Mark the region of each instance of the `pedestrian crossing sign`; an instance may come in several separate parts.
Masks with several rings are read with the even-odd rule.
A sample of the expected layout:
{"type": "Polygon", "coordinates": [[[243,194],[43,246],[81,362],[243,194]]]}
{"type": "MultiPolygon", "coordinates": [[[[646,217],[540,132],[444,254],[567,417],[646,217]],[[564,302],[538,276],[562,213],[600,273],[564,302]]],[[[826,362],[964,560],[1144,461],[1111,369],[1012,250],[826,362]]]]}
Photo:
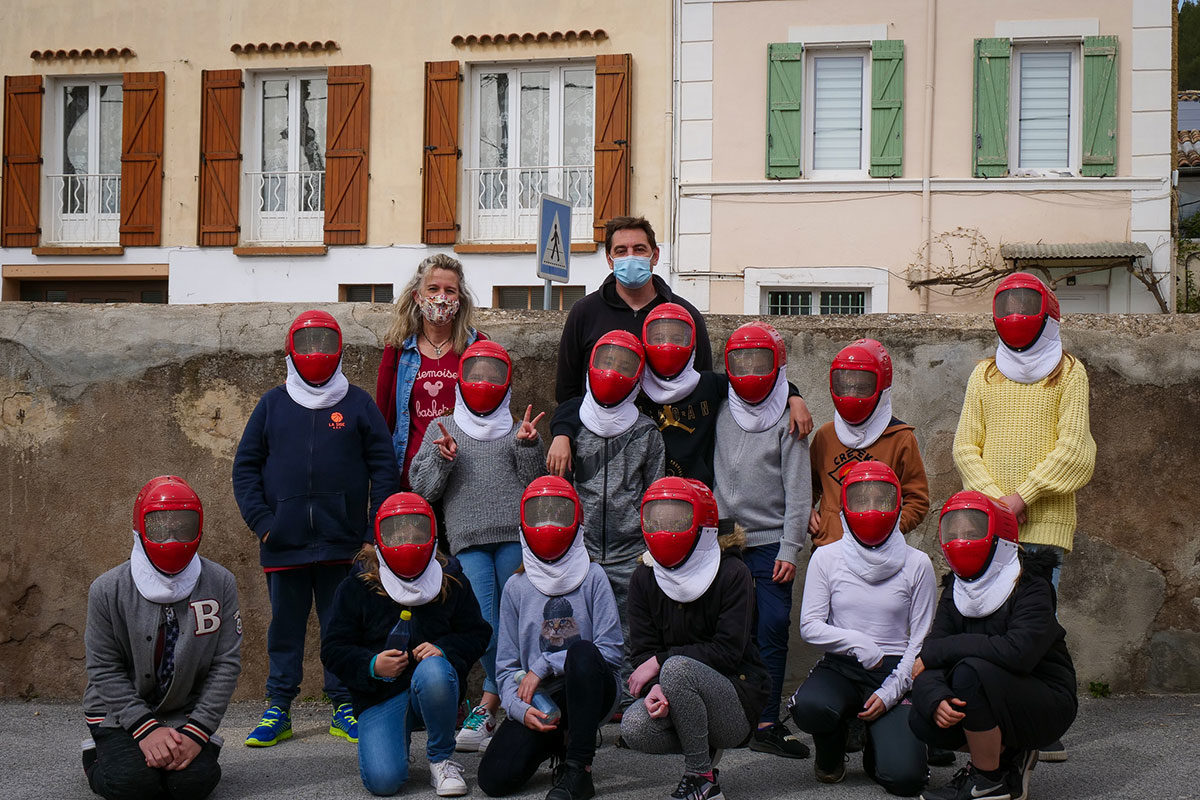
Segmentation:
{"type": "Polygon", "coordinates": [[[539,235],[537,255],[538,260],[537,275],[544,279],[561,282],[567,282],[569,278],[571,207],[567,201],[548,195],[542,194],[541,198],[539,218],[539,235]]]}

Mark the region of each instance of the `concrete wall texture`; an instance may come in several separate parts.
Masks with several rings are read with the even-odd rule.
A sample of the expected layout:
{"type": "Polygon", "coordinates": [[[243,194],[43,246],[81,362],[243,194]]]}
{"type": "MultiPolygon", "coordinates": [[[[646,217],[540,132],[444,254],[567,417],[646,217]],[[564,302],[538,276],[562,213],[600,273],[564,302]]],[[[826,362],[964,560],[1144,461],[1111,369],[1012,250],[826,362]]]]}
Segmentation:
{"type": "MultiPolygon", "coordinates": [[[[283,380],[281,346],[287,326],[302,307],[282,303],[182,307],[4,304],[0,313],[0,695],[78,697],[84,687],[84,630],[87,587],[95,577],[129,556],[131,508],[137,489],[150,477],[168,472],[186,477],[206,504],[202,553],[230,568],[238,578],[245,634],[239,698],[260,697],[266,674],[265,635],[270,612],[254,541],[239,517],[230,486],[231,461],[245,421],[261,393],[283,380]]],[[[1091,425],[1099,449],[1094,479],[1079,495],[1079,529],[1062,577],[1061,613],[1082,686],[1102,680],[1118,691],[1200,691],[1200,541],[1194,514],[1200,486],[1193,464],[1200,451],[1200,352],[1200,316],[1068,316],[1064,326],[1065,343],[1087,366],[1091,380],[1091,425]]],[[[835,351],[860,335],[878,338],[888,346],[895,363],[894,404],[899,416],[916,425],[936,508],[960,486],[950,451],[967,376],[996,340],[986,316],[876,316],[774,319],[789,344],[789,376],[803,391],[818,425],[832,417],[826,373],[835,351]]],[[[511,350],[515,363],[514,406],[551,410],[557,344],[564,315],[486,311],[480,327],[511,350]]],[[[344,362],[350,381],[371,390],[391,308],[363,304],[329,305],[343,326],[347,347],[344,362]]],[[[788,691],[802,679],[816,655],[793,634],[788,691]]],[[[945,570],[936,546],[936,513],[909,538],[945,570]]],[[[314,618],[302,697],[321,693],[314,618]]],[[[708,320],[715,349],[745,317],[713,316],[708,320]]],[[[801,581],[797,581],[795,614],[798,618],[801,581]]]]}

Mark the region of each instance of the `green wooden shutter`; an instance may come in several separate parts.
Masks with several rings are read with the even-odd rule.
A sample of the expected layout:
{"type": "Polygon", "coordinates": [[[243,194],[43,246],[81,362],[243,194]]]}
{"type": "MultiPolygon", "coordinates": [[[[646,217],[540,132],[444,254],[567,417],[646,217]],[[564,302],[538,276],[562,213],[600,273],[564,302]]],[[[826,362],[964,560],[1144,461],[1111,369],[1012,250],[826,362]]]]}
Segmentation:
{"type": "Polygon", "coordinates": [[[975,39],[974,92],[974,117],[972,151],[973,173],[975,177],[1003,177],[1008,175],[1009,90],[1011,52],[1011,42],[1008,38],[975,39]]]}
{"type": "Polygon", "coordinates": [[[904,50],[904,43],[900,40],[880,40],[872,42],[871,127],[870,176],[875,177],[900,177],[902,173],[903,142],[904,50]]]}
{"type": "Polygon", "coordinates": [[[1115,176],[1117,117],[1117,70],[1118,36],[1090,36],[1083,39],[1083,129],[1082,176],[1115,176]]]}
{"type": "Polygon", "coordinates": [[[770,179],[797,178],[801,176],[803,117],[803,44],[789,43],[769,43],[767,150],[766,177],[770,179]]]}

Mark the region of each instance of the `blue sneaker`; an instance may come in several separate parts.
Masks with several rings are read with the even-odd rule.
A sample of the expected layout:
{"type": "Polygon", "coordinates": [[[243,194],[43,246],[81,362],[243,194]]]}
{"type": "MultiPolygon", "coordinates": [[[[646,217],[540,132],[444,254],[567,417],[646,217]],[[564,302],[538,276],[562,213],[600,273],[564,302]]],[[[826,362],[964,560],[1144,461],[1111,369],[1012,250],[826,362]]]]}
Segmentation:
{"type": "Polygon", "coordinates": [[[255,747],[269,747],[292,737],[293,733],[289,711],[277,706],[271,706],[263,715],[258,725],[249,735],[245,741],[246,746],[255,747]]]}
{"type": "Polygon", "coordinates": [[[357,720],[354,714],[352,705],[348,703],[341,703],[335,709],[329,730],[329,734],[349,740],[354,743],[358,743],[357,726],[357,720]]]}

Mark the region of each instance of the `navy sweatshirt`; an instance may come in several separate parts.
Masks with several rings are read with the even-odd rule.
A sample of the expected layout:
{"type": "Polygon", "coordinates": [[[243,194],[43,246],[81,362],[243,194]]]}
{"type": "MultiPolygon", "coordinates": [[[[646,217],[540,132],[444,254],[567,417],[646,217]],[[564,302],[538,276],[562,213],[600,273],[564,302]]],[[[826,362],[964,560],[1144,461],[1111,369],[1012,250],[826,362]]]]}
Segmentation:
{"type": "Polygon", "coordinates": [[[308,409],[293,401],[282,385],[265,393],[248,420],[234,460],[232,489],[244,520],[260,539],[260,563],[267,569],[352,559],[364,542],[372,539],[374,515],[387,496],[399,491],[399,473],[390,436],[382,415],[369,394],[354,385],[340,402],[326,409],[308,409]]]}
{"type": "Polygon", "coordinates": [[[460,701],[465,695],[470,668],[485,652],[492,633],[490,625],[483,619],[473,590],[456,559],[450,558],[443,568],[446,595],[416,607],[403,606],[377,590],[377,585],[368,584],[357,571],[344,579],[337,589],[329,622],[322,641],[321,656],[324,666],[341,680],[351,694],[356,715],[361,715],[364,710],[408,690],[415,667],[410,651],[419,643],[429,642],[440,648],[458,675],[460,701]],[[384,650],[390,632],[406,608],[412,612],[413,637],[409,646],[410,665],[392,681],[374,677],[371,668],[373,658],[384,650]]]}

